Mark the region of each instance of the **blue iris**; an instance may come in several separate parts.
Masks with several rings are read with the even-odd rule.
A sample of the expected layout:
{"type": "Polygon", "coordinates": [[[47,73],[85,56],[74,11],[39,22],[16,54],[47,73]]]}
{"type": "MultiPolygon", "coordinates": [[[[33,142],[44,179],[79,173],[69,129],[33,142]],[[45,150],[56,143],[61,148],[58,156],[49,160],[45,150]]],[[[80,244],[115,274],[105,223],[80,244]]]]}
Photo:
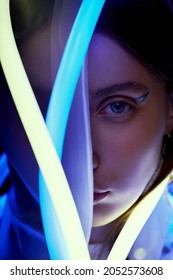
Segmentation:
{"type": "Polygon", "coordinates": [[[111,106],[111,110],[115,113],[121,113],[125,111],[126,105],[124,102],[115,102],[110,105],[111,106]]]}

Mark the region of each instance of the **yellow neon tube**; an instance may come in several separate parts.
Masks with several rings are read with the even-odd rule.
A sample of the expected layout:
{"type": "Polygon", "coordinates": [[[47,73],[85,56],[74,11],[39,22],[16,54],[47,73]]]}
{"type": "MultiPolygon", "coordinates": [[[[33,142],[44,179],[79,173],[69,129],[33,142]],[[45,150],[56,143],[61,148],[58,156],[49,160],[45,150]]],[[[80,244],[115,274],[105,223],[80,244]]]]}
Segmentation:
{"type": "Polygon", "coordinates": [[[168,176],[168,177],[146,196],[135,208],[129,217],[127,221],[119,235],[108,257],[108,260],[124,260],[126,259],[131,248],[142,228],[146,222],[156,205],[164,191],[166,186],[169,182],[170,176],[168,176]]]}
{"type": "Polygon", "coordinates": [[[56,214],[62,227],[62,231],[68,248],[70,259],[90,259],[89,253],[75,204],[68,185],[64,172],[53,145],[40,110],[29,82],[24,69],[15,41],[11,24],[9,6],[9,0],[0,0],[0,60],[15,104],[20,117],[29,140],[38,163],[41,170],[54,206],[56,214]],[[73,218],[73,222],[69,223],[69,213],[73,218]],[[68,212],[64,202],[64,201],[68,201],[68,212]],[[78,244],[77,247],[74,240],[77,240],[78,244]],[[31,118],[31,107],[32,109],[32,121],[31,118]]]}

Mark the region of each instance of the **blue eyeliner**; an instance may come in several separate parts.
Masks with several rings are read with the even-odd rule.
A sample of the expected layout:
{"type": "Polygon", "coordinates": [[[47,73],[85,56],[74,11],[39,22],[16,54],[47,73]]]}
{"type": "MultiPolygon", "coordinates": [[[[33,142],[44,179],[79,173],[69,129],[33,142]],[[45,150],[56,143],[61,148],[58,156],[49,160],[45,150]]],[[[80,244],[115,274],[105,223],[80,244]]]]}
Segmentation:
{"type": "Polygon", "coordinates": [[[148,90],[141,96],[133,99],[139,104],[143,103],[148,96],[149,94],[149,90],[148,90]]]}

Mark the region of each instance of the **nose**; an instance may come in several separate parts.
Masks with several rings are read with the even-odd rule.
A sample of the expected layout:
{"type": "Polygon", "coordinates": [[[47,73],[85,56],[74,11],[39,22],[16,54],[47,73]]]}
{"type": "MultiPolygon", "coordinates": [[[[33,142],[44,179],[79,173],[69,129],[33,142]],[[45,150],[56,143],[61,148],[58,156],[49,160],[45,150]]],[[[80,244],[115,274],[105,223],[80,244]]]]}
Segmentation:
{"type": "Polygon", "coordinates": [[[98,159],[96,155],[95,154],[94,152],[93,154],[93,170],[97,169],[98,165],[98,159]]]}

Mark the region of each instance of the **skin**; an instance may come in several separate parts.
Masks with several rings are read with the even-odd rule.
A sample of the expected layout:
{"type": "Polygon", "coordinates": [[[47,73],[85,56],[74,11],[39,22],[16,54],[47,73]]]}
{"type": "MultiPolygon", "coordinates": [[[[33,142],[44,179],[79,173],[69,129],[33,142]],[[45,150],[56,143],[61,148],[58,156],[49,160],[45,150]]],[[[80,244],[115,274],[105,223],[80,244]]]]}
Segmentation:
{"type": "MultiPolygon", "coordinates": [[[[168,134],[173,127],[172,120],[172,106],[170,100],[165,92],[164,84],[152,75],[114,40],[102,34],[94,34],[89,50],[88,57],[89,93],[90,105],[92,143],[93,145],[93,160],[94,186],[95,192],[108,192],[107,196],[94,205],[93,227],[105,232],[105,226],[109,225],[135,202],[142,193],[157,167],[160,158],[163,134],[168,134]],[[105,93],[105,89],[114,85],[130,82],[133,86],[113,92],[105,93]],[[119,101],[122,107],[122,100],[125,104],[125,113],[115,114],[110,106],[114,101],[119,101]],[[148,95],[141,104],[135,105],[133,100],[143,95],[148,91],[148,95]]],[[[38,167],[10,95],[8,92],[2,92],[1,97],[4,106],[0,108],[0,130],[2,135],[0,144],[6,152],[10,161],[20,176],[25,185],[35,198],[38,200],[38,167]],[[9,142],[10,139],[14,140],[9,142]]],[[[33,36],[21,46],[20,51],[28,76],[31,82],[37,99],[43,115],[45,115],[51,90],[50,49],[50,30],[46,28],[33,36]]],[[[14,179],[19,184],[18,180],[14,175],[14,179]]]]}
{"type": "Polygon", "coordinates": [[[94,214],[93,227],[100,227],[110,223],[132,206],[142,193],[157,167],[160,158],[163,136],[171,131],[172,125],[172,106],[170,100],[165,91],[164,84],[149,72],[114,40],[102,34],[95,34],[90,46],[89,55],[89,81],[91,125],[93,148],[93,160],[94,184],[95,192],[108,192],[105,198],[101,200],[94,205],[94,214]],[[132,86],[111,90],[110,89],[113,85],[125,83],[132,82],[132,86]],[[134,98],[138,98],[148,91],[148,95],[142,103],[138,104],[134,103],[134,98]],[[115,102],[121,102],[117,104],[115,108],[115,102]],[[108,87],[109,91],[104,90],[108,87]]]}

